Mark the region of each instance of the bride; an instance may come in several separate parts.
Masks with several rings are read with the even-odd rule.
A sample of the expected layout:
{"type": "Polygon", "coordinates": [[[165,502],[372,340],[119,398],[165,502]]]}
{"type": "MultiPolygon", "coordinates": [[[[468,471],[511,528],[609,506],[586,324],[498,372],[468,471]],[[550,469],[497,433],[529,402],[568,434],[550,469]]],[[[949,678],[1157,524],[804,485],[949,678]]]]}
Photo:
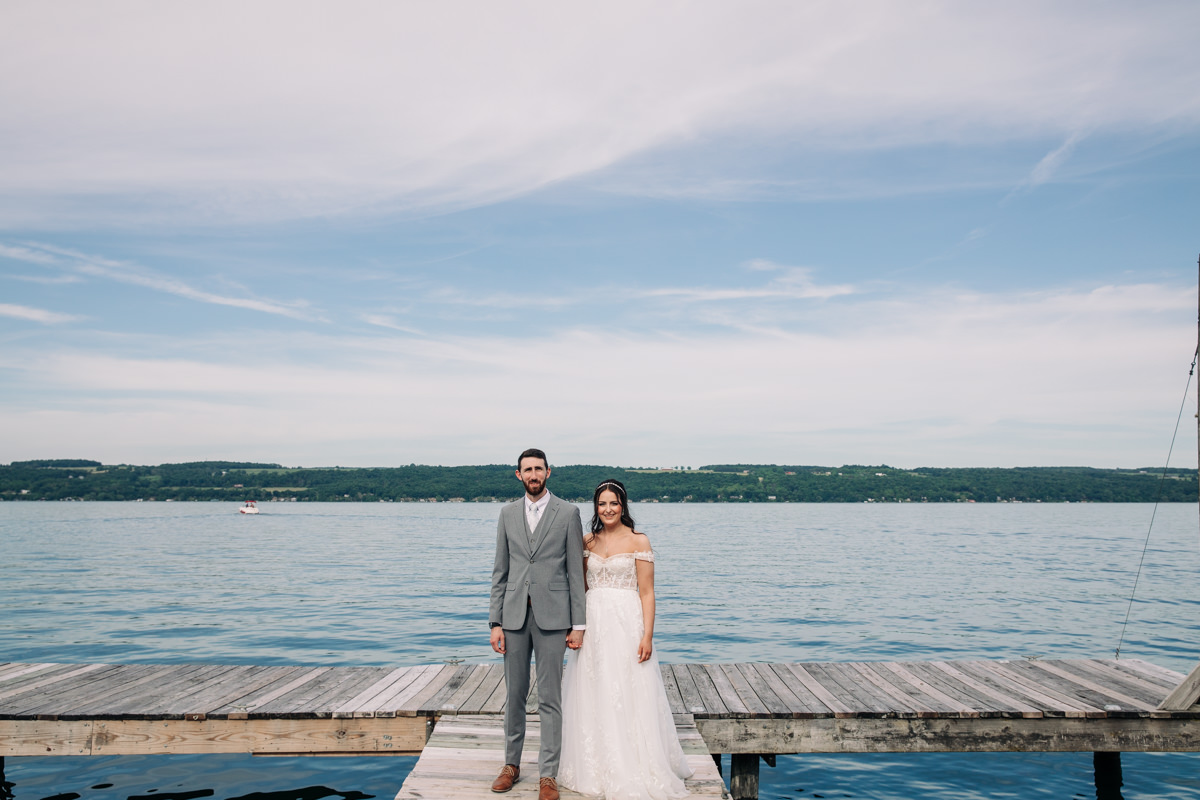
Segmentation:
{"type": "Polygon", "coordinates": [[[652,642],[655,611],[653,554],[648,537],[635,531],[624,486],[619,480],[606,480],[595,489],[591,533],[585,537],[586,606],[587,632],[580,650],[568,652],[562,687],[563,728],[559,783],[582,794],[614,800],[667,800],[687,796],[684,780],[692,775],[679,744],[652,642]]]}

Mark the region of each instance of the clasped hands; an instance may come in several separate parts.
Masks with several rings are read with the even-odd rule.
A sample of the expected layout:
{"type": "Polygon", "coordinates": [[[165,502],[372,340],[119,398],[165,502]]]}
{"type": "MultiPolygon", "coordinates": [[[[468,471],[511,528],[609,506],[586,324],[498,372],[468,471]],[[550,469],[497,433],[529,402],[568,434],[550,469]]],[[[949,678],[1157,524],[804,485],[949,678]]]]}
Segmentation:
{"type": "MultiPolygon", "coordinates": [[[[505,637],[502,626],[491,627],[491,634],[490,641],[492,649],[499,654],[504,654],[506,650],[505,637]]],[[[569,649],[578,650],[582,645],[584,634],[584,630],[571,630],[566,637],[566,645],[569,649]]]]}

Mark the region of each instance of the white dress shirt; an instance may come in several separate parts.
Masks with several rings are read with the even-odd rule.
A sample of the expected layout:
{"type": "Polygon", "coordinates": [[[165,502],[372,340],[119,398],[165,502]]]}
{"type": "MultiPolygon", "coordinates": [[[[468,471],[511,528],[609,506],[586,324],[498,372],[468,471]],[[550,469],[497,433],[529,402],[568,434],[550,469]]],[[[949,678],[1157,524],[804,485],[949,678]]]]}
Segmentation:
{"type": "Polygon", "coordinates": [[[526,493],[525,498],[525,510],[526,518],[529,528],[531,534],[535,531],[543,513],[544,513],[550,497],[550,491],[545,491],[537,501],[532,501],[526,493]]]}

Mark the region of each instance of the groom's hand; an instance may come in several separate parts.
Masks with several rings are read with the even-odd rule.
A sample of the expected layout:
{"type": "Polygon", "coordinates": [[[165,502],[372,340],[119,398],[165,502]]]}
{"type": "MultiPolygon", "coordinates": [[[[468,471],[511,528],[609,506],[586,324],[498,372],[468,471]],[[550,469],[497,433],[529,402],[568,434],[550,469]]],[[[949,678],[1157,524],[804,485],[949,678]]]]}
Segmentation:
{"type": "Polygon", "coordinates": [[[578,650],[582,645],[584,634],[584,630],[571,630],[566,639],[567,647],[573,650],[578,650]]]}
{"type": "Polygon", "coordinates": [[[491,627],[491,645],[493,650],[500,654],[504,654],[506,649],[504,632],[502,626],[491,627]]]}

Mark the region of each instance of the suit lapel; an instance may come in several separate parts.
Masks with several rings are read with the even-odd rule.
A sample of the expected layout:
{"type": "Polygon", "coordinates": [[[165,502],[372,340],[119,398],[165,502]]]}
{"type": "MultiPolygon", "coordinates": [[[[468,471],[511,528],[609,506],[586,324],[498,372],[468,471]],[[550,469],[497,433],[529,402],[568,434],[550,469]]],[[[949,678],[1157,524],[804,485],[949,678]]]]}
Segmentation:
{"type": "Polygon", "coordinates": [[[524,509],[524,503],[517,504],[512,514],[518,518],[512,521],[513,528],[524,532],[524,536],[514,537],[520,540],[520,547],[526,550],[526,552],[532,557],[532,535],[529,529],[524,509]]]}
{"type": "Polygon", "coordinates": [[[533,544],[531,552],[531,556],[535,554],[551,526],[553,519],[557,513],[559,504],[558,499],[552,495],[549,499],[536,528],[533,532],[533,544]]]}

